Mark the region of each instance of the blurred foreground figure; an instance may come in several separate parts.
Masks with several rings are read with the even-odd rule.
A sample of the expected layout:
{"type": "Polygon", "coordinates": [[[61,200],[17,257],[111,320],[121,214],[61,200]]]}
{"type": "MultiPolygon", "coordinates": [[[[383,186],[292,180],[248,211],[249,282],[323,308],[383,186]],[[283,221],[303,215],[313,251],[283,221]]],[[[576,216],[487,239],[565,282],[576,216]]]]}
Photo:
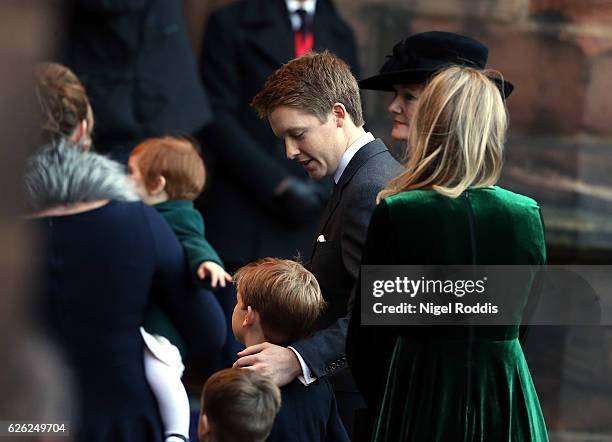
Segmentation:
{"type": "MultiPolygon", "coordinates": [[[[31,282],[38,278],[37,269],[28,258],[41,252],[34,249],[34,241],[22,218],[24,207],[22,175],[24,160],[38,140],[39,132],[36,102],[32,79],[35,64],[49,57],[54,41],[49,36],[58,34],[61,1],[34,0],[30,2],[0,2],[0,27],[3,31],[0,46],[0,145],[0,243],[2,247],[0,258],[0,344],[4,357],[0,369],[0,421],[23,420],[45,422],[57,422],[66,419],[69,392],[63,371],[53,350],[44,343],[33,328],[29,312],[31,282]]],[[[38,435],[25,436],[16,438],[23,442],[42,440],[38,435]]],[[[9,437],[2,440],[16,440],[9,437]]]]}
{"type": "Polygon", "coordinates": [[[91,148],[94,122],[93,113],[84,87],[74,73],[64,66],[58,63],[42,63],[36,68],[37,80],[36,90],[37,98],[43,114],[42,131],[43,138],[46,142],[57,141],[67,139],[86,150],[91,148]]]}
{"type": "Polygon", "coordinates": [[[174,323],[192,353],[201,357],[222,347],[223,323],[218,321],[222,314],[214,309],[215,299],[198,293],[189,275],[182,248],[168,225],[154,209],[139,201],[120,165],[95,153],[87,152],[64,139],[47,145],[29,159],[26,180],[31,199],[33,226],[49,246],[41,256],[44,272],[36,307],[46,334],[56,342],[74,374],[77,408],[72,424],[75,442],[150,442],[163,440],[158,404],[145,377],[144,344],[140,329],[147,306],[153,299],[174,323]],[[215,333],[220,338],[215,342],[209,341],[215,333]],[[211,324],[218,325],[218,330],[212,329],[211,324]]]}
{"type": "Polygon", "coordinates": [[[39,258],[44,271],[35,304],[40,322],[49,338],[54,340],[74,375],[76,409],[71,424],[74,440],[92,442],[137,442],[186,440],[189,426],[189,408],[186,394],[180,380],[182,365],[178,351],[167,340],[157,339],[141,330],[145,310],[153,298],[174,323],[192,353],[201,356],[221,348],[224,328],[222,316],[212,295],[198,292],[188,273],[182,249],[170,228],[156,211],[140,202],[131,182],[117,162],[88,150],[88,144],[71,143],[87,139],[87,127],[92,127],[93,121],[84,88],[68,68],[55,64],[44,64],[38,68],[37,91],[43,118],[43,132],[48,142],[28,159],[25,178],[29,199],[31,224],[45,241],[46,248],[39,258]],[[143,337],[149,350],[145,355],[143,337]],[[160,413],[165,425],[162,433],[160,413]]]}
{"type": "Polygon", "coordinates": [[[265,377],[255,372],[233,368],[220,371],[209,378],[203,389],[201,399],[201,410],[198,422],[198,437],[201,442],[264,442],[269,434],[281,405],[281,396],[278,387],[265,377]]]}

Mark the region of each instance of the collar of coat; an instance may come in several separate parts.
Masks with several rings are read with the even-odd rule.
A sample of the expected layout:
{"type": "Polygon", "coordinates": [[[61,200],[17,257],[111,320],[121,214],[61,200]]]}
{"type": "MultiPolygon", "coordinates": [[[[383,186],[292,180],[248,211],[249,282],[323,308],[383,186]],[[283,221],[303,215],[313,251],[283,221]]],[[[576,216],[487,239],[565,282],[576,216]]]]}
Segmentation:
{"type": "Polygon", "coordinates": [[[131,181],[125,173],[122,165],[108,158],[96,153],[83,151],[80,147],[62,139],[47,144],[29,159],[26,166],[25,183],[30,200],[30,209],[35,212],[57,206],[96,201],[105,199],[121,201],[135,201],[139,199],[133,188],[131,181]]]}

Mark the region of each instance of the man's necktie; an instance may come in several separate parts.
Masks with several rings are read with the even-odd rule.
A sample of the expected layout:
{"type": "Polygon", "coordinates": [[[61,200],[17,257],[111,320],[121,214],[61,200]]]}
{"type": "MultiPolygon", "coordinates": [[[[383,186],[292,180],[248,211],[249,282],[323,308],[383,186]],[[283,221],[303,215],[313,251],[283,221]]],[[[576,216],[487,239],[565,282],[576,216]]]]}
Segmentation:
{"type": "Polygon", "coordinates": [[[297,58],[311,51],[314,45],[314,37],[311,28],[311,21],[306,11],[302,9],[298,9],[296,12],[300,19],[300,27],[294,34],[295,52],[297,58]]]}

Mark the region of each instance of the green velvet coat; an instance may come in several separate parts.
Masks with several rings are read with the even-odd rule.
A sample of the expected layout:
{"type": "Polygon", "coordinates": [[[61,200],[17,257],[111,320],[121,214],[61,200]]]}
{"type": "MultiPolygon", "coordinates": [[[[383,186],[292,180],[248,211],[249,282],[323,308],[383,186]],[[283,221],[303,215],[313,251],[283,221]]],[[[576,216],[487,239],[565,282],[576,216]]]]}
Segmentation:
{"type": "MultiPolygon", "coordinates": [[[[519,340],[519,324],[508,326],[434,326],[376,327],[360,325],[360,301],[358,296],[350,324],[347,345],[348,363],[371,410],[377,410],[372,440],[389,442],[420,441],[547,441],[547,433],[539,402],[519,340]]],[[[480,264],[502,265],[523,264],[545,264],[546,256],[543,225],[538,204],[530,198],[497,187],[471,188],[454,200],[429,190],[409,191],[386,198],[377,207],[373,214],[361,264],[418,265],[432,264],[441,265],[480,264]]]]}

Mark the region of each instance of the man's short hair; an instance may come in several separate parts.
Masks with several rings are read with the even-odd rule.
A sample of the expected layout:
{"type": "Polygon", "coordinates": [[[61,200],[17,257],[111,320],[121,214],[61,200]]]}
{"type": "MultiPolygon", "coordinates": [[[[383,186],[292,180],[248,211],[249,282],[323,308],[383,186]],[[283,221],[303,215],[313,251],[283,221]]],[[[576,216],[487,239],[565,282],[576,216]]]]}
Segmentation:
{"type": "Polygon", "coordinates": [[[207,418],[213,429],[213,440],[220,442],[263,442],[269,434],[281,404],[281,396],[279,388],[267,378],[253,371],[240,368],[232,368],[218,371],[208,379],[203,388],[201,403],[202,413],[206,414],[207,418]]]}
{"type": "Polygon", "coordinates": [[[296,261],[273,258],[264,258],[243,267],[236,272],[234,279],[237,290],[240,294],[244,306],[250,306],[259,313],[261,320],[261,325],[267,340],[276,344],[287,344],[308,335],[325,305],[318,282],[313,274],[296,261]]]}
{"type": "Polygon", "coordinates": [[[322,123],[326,122],[334,103],[340,103],[344,105],[354,124],[359,127],[364,124],[359,87],[347,64],[332,53],[326,51],[321,53],[312,52],[303,56],[290,61],[274,72],[266,81],[263,88],[252,100],[251,105],[258,113],[261,118],[267,118],[278,106],[288,106],[293,107],[316,116],[322,123]]]}
{"type": "Polygon", "coordinates": [[[196,142],[187,138],[163,137],[161,138],[150,138],[137,145],[132,152],[130,156],[137,156],[137,163],[145,185],[149,189],[154,188],[160,176],[164,176],[166,183],[165,190],[171,200],[183,199],[192,200],[196,199],[203,189],[205,182],[205,167],[196,142]]]}

